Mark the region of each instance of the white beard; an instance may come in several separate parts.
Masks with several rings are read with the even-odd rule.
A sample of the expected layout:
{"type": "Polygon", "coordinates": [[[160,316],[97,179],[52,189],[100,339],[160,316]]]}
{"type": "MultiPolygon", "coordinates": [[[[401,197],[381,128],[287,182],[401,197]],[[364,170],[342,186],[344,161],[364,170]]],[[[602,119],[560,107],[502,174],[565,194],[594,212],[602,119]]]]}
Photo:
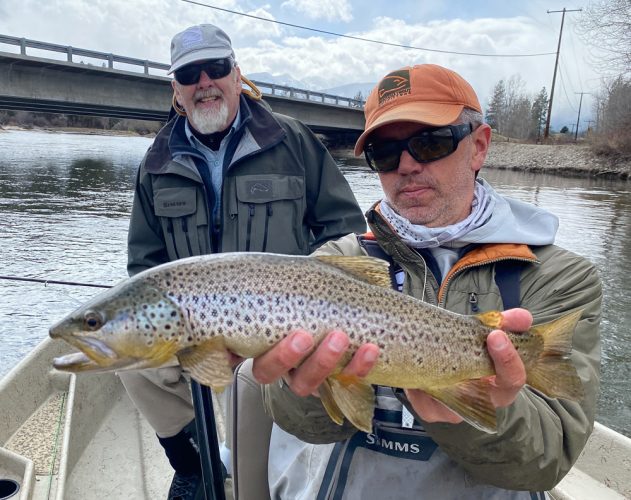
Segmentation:
{"type": "Polygon", "coordinates": [[[222,131],[228,126],[228,116],[229,110],[226,102],[222,98],[218,111],[202,109],[195,107],[189,117],[192,124],[201,134],[210,134],[222,131]]]}

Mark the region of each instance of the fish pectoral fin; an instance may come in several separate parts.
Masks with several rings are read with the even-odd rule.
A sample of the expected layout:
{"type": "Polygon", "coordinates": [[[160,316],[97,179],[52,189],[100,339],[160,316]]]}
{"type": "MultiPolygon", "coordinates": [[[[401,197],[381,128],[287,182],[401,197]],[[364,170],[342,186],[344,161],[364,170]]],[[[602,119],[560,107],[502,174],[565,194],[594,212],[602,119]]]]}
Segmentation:
{"type": "Polygon", "coordinates": [[[386,288],[392,288],[392,283],[389,271],[389,262],[375,257],[364,256],[320,255],[322,256],[312,257],[326,264],[337,268],[364,282],[386,288]]]}
{"type": "Polygon", "coordinates": [[[341,425],[343,424],[344,416],[341,410],[338,406],[333,395],[331,385],[327,379],[321,385],[319,389],[320,397],[324,407],[330,417],[336,424],[341,425]]]}
{"type": "Polygon", "coordinates": [[[233,372],[230,362],[230,357],[228,352],[223,343],[215,340],[211,340],[196,346],[186,348],[176,354],[182,368],[189,372],[192,378],[201,384],[212,387],[215,391],[220,391],[232,382],[233,372]]]}
{"type": "Polygon", "coordinates": [[[490,398],[489,383],[489,379],[474,379],[463,381],[457,384],[433,389],[422,389],[456,413],[468,423],[473,426],[487,433],[496,433],[497,429],[496,410],[490,398]]]}
{"type": "Polygon", "coordinates": [[[374,410],[374,391],[371,385],[359,378],[346,376],[340,374],[329,377],[320,388],[320,393],[324,406],[332,420],[340,425],[343,423],[342,415],[348,419],[358,429],[368,433],[372,432],[372,422],[374,410]]]}
{"type": "Polygon", "coordinates": [[[482,324],[490,328],[496,329],[500,329],[502,324],[502,316],[501,312],[497,311],[488,311],[474,315],[482,324]]]}

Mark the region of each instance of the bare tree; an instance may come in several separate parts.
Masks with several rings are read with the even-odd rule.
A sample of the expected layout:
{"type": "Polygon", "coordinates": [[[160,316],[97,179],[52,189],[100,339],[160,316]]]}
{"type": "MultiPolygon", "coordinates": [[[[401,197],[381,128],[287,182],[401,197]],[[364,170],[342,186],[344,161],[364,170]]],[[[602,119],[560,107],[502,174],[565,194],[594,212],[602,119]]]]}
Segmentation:
{"type": "Polygon", "coordinates": [[[627,75],[631,74],[631,0],[598,0],[591,3],[585,8],[576,29],[578,33],[588,46],[594,48],[594,65],[605,74],[627,75]]]}
{"type": "Polygon", "coordinates": [[[355,94],[353,98],[355,102],[351,102],[351,107],[361,107],[363,102],[365,101],[364,97],[361,91],[361,90],[355,94]]]}
{"type": "Polygon", "coordinates": [[[597,120],[595,144],[598,149],[631,153],[631,79],[620,76],[607,84],[603,85],[604,89],[596,96],[595,107],[597,120]]]}
{"type": "Polygon", "coordinates": [[[530,125],[531,101],[524,91],[525,87],[525,83],[519,74],[514,74],[508,80],[506,86],[506,105],[504,129],[504,134],[519,139],[526,139],[529,134],[530,125]]]}

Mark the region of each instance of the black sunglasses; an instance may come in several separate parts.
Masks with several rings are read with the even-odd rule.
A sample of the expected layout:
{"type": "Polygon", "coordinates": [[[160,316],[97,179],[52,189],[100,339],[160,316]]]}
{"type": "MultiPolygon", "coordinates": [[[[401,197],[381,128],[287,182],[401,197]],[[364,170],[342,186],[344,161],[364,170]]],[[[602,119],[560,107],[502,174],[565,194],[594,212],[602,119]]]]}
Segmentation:
{"type": "Polygon", "coordinates": [[[190,85],[198,83],[201,76],[202,71],[206,73],[211,80],[219,79],[228,75],[231,71],[233,66],[233,62],[231,58],[223,58],[225,59],[210,60],[195,64],[189,64],[178,69],[174,73],[175,80],[182,85],[190,85]]]}
{"type": "Polygon", "coordinates": [[[460,125],[453,125],[422,131],[408,138],[400,140],[385,140],[381,142],[371,142],[366,145],[364,151],[367,162],[371,169],[378,172],[388,172],[398,169],[401,153],[406,150],[418,163],[429,163],[447,157],[456,150],[460,141],[472,133],[473,127],[470,123],[460,125]]]}

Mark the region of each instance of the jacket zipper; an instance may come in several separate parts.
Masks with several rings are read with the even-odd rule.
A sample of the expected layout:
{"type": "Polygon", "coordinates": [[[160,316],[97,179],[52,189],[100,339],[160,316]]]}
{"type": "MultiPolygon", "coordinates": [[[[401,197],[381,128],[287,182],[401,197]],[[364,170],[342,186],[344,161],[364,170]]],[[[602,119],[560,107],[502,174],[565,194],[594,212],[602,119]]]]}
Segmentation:
{"type": "MultiPolygon", "coordinates": [[[[444,281],[439,290],[439,306],[445,309],[446,293],[444,293],[447,289],[448,285],[453,279],[464,271],[474,268],[497,263],[499,262],[511,260],[518,262],[535,263],[540,261],[525,258],[511,257],[503,257],[503,258],[487,260],[464,266],[458,270],[444,281]]],[[[471,304],[471,296],[476,294],[472,292],[469,297],[469,301],[471,304]]],[[[477,296],[475,296],[475,301],[477,304],[477,296]]]]}
{"type": "Polygon", "coordinates": [[[188,224],[186,216],[181,218],[182,222],[182,228],[185,236],[188,252],[188,256],[192,256],[193,254],[192,247],[188,230],[188,224]]]}
{"type": "Polygon", "coordinates": [[[262,252],[266,251],[268,235],[269,221],[269,220],[273,213],[271,202],[267,202],[269,203],[266,203],[266,215],[264,229],[264,236],[262,248],[262,252]]]}
{"type": "Polygon", "coordinates": [[[177,247],[177,244],[174,233],[173,221],[171,217],[167,217],[167,230],[168,234],[170,234],[175,254],[177,260],[178,259],[180,258],[177,247]]]}
{"type": "Polygon", "coordinates": [[[249,210],[249,215],[247,224],[246,239],[246,252],[250,251],[251,235],[252,221],[254,217],[255,213],[255,204],[251,203],[248,204],[249,210]]]}
{"type": "Polygon", "coordinates": [[[479,311],[477,296],[478,295],[474,292],[470,292],[469,295],[469,303],[471,307],[471,311],[474,313],[478,313],[479,311]]]}

